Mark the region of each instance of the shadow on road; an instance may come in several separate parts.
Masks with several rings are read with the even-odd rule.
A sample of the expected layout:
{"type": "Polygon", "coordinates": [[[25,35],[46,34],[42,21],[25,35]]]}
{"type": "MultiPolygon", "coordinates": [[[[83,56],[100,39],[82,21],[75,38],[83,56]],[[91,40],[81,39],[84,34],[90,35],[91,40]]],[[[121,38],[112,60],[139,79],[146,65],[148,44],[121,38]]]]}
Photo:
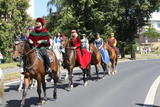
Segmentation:
{"type": "MultiPolygon", "coordinates": [[[[38,97],[31,97],[25,100],[25,106],[27,107],[31,107],[35,106],[38,102],[38,97]]],[[[3,107],[19,107],[20,105],[20,100],[10,100],[8,101],[7,101],[5,106],[3,107]]]]}
{"type": "Polygon", "coordinates": [[[136,105],[144,107],[160,107],[160,106],[150,105],[146,104],[142,104],[138,103],[136,105]]]}
{"type": "Polygon", "coordinates": [[[6,89],[5,88],[5,92],[16,91],[18,90],[18,86],[20,85],[9,85],[5,87],[9,87],[6,89]]]}

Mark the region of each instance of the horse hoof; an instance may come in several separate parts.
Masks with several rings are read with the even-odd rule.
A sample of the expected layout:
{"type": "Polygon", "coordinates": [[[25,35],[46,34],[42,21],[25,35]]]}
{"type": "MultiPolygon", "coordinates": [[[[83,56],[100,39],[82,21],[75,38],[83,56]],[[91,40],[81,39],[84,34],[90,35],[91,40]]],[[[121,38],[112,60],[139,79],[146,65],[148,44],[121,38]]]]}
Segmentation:
{"type": "Polygon", "coordinates": [[[25,107],[22,105],[20,105],[20,107],[25,107]]]}
{"type": "Polygon", "coordinates": [[[115,72],[112,72],[112,75],[115,75],[115,72]]]}
{"type": "Polygon", "coordinates": [[[45,104],[47,100],[45,98],[43,101],[42,99],[42,104],[45,104]]]}
{"type": "Polygon", "coordinates": [[[57,98],[57,94],[58,93],[54,92],[53,97],[56,101],[57,98]]]}
{"type": "Polygon", "coordinates": [[[102,79],[106,79],[106,76],[103,76],[102,79]]]}
{"type": "Polygon", "coordinates": [[[22,90],[23,89],[18,89],[18,92],[21,92],[22,90]]]}
{"type": "Polygon", "coordinates": [[[73,85],[71,85],[71,89],[73,89],[73,85]]]}
{"type": "Polygon", "coordinates": [[[85,81],[84,86],[87,86],[88,82],[86,82],[85,81]]]}

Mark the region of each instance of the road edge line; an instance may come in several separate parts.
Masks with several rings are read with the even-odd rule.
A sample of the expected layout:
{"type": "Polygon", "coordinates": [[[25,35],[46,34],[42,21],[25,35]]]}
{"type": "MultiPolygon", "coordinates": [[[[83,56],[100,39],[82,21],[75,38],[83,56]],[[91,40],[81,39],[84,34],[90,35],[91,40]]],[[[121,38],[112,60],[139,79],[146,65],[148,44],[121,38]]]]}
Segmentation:
{"type": "MultiPolygon", "coordinates": [[[[144,102],[145,106],[146,104],[149,105],[154,105],[155,96],[159,85],[160,83],[160,74],[153,83],[150,88],[144,102]]],[[[143,107],[145,107],[144,105],[143,107]]]]}

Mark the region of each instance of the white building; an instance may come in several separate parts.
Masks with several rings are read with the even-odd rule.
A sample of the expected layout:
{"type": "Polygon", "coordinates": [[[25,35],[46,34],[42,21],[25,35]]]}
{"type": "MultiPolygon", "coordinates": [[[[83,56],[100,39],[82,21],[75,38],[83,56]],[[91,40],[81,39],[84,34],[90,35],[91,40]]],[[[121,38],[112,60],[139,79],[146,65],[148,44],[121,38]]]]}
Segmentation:
{"type": "Polygon", "coordinates": [[[152,16],[150,20],[154,28],[158,31],[160,31],[160,12],[156,12],[152,13],[152,16]]]}
{"type": "Polygon", "coordinates": [[[35,15],[35,13],[34,0],[28,0],[29,2],[30,7],[28,8],[27,12],[33,19],[35,15]]]}

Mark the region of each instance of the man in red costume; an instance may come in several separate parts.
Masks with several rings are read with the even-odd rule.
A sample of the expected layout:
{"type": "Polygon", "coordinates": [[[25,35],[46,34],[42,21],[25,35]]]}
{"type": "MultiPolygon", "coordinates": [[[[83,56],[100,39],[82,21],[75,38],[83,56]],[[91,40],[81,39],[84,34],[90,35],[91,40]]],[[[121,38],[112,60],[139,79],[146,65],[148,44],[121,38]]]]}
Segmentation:
{"type": "Polygon", "coordinates": [[[50,63],[49,56],[48,56],[46,48],[48,48],[50,45],[50,38],[49,34],[50,35],[47,29],[42,26],[45,24],[45,20],[41,18],[37,18],[36,21],[36,27],[30,32],[29,37],[29,43],[31,44],[39,50],[39,53],[42,57],[43,58],[47,73],[48,72],[50,72],[50,63]]]}
{"type": "Polygon", "coordinates": [[[71,32],[73,37],[71,41],[74,47],[75,50],[76,48],[77,53],[78,61],[82,68],[83,69],[85,69],[90,62],[91,60],[91,55],[86,49],[82,49],[81,47],[81,43],[79,38],[78,37],[77,31],[76,30],[72,30],[71,32]]]}

